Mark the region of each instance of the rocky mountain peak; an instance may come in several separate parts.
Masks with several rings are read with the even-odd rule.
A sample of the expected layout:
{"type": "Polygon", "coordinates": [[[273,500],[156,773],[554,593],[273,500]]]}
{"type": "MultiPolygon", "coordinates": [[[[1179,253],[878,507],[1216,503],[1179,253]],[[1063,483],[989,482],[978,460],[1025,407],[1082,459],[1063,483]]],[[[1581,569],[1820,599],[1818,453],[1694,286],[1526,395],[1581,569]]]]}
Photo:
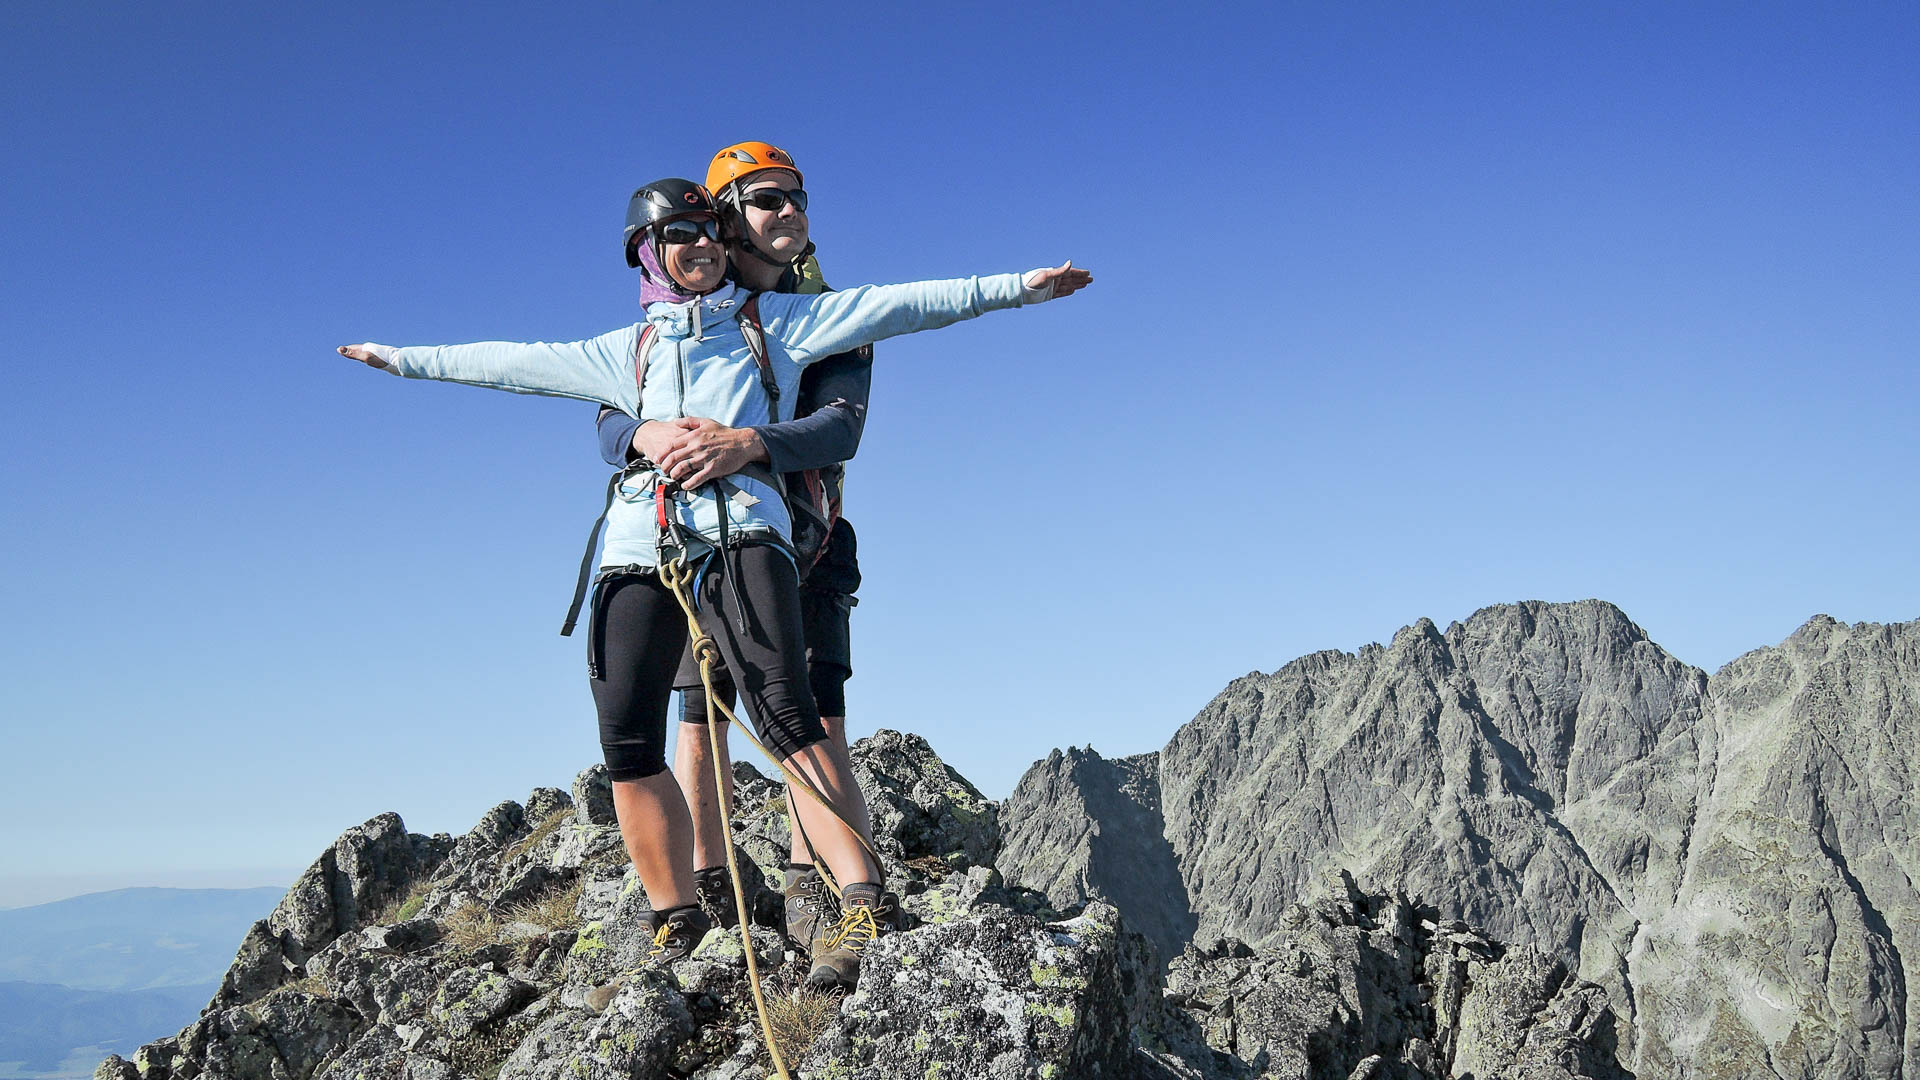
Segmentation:
{"type": "Polygon", "coordinates": [[[1749,652],[1711,676],[1669,655],[1613,604],[1590,601],[1493,605],[1439,632],[1425,619],[1355,653],[1321,652],[1233,682],[1156,754],[1157,800],[1139,778],[1123,799],[1113,777],[1048,761],[1028,773],[1012,796],[999,870],[1064,902],[1113,898],[1165,956],[1195,941],[1242,940],[1259,950],[1293,933],[1289,914],[1317,879],[1345,870],[1370,892],[1401,890],[1442,919],[1466,919],[1501,939],[1531,946],[1604,991],[1620,1018],[1618,1061],[1641,1076],[1893,1077],[1920,1073],[1905,963],[1920,944],[1920,809],[1912,758],[1920,728],[1920,623],[1846,625],[1818,615],[1780,645],[1749,652]],[[1120,830],[1125,844],[1060,842],[1120,830]],[[1131,895],[1143,873],[1164,884],[1149,897],[1131,895]]]}
{"type": "MultiPolygon", "coordinates": [[[[1357,652],[1323,651],[1233,681],[1155,753],[1108,759],[1090,747],[1058,749],[1032,767],[1004,806],[985,799],[918,737],[886,730],[856,744],[855,760],[889,878],[917,925],[874,946],[857,993],[812,1009],[792,1054],[800,1078],[1095,1076],[1165,1080],[1493,1078],[1898,1077],[1920,1074],[1907,960],[1920,953],[1920,774],[1911,763],[1920,727],[1920,623],[1848,625],[1819,615],[1780,644],[1745,654],[1711,676],[1672,657],[1613,605],[1594,601],[1489,606],[1442,631],[1425,619],[1357,652]]],[[[99,1080],[611,1080],[615,1077],[758,1078],[767,1068],[744,989],[746,950],[761,958],[776,998],[803,1013],[775,928],[787,825],[779,786],[739,764],[732,837],[749,873],[754,929],[716,933],[670,971],[645,965],[644,897],[626,865],[603,769],[491,809],[462,837],[410,835],[394,814],[348,829],[248,934],[222,987],[195,1026],[102,1067],[99,1080]],[[584,991],[617,975],[626,981],[605,1014],[585,1009],[584,991]]]]}
{"type": "MultiPolygon", "coordinates": [[[[1267,948],[1222,939],[1168,963],[1109,901],[1089,898],[1058,906],[988,865],[1004,852],[1003,815],[917,737],[884,730],[854,745],[855,770],[871,807],[889,879],[916,925],[880,939],[864,959],[861,987],[847,998],[808,998],[776,932],[783,909],[772,894],[788,831],[778,787],[747,765],[737,765],[733,837],[754,898],[751,932],[714,931],[689,958],[662,969],[646,962],[645,905],[614,826],[604,768],[583,770],[568,793],[549,787],[493,807],[462,837],[409,835],[396,815],[385,814],[346,831],[247,936],[221,990],[194,1026],[101,1066],[98,1080],[605,1080],[646,1076],[738,1080],[769,1075],[746,983],[746,949],[759,960],[793,1073],[800,1078],[1085,1077],[1148,1080],[1252,1080],[1257,1076],[1455,1077],[1468,1062],[1477,1077],[1610,1077],[1612,1027],[1604,993],[1543,954],[1499,942],[1462,923],[1435,923],[1401,895],[1368,895],[1346,874],[1287,917],[1267,948]],[[586,1008],[586,991],[618,977],[621,987],[602,1013],[586,1008]]],[[[1095,860],[1132,857],[1108,845],[1159,833],[1157,754],[1108,761],[1091,749],[1067,749],[1039,764],[1059,797],[1093,791],[1078,820],[1108,823],[1061,841],[1082,844],[1095,860]]],[[[1126,901],[1137,904],[1167,882],[1148,879],[1126,901]]]]}

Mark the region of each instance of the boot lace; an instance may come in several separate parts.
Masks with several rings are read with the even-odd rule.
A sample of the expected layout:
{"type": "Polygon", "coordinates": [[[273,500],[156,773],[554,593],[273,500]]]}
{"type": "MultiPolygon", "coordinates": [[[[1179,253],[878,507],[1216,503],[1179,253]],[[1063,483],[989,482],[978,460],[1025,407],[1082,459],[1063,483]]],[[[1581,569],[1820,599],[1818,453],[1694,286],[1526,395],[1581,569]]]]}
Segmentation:
{"type": "Polygon", "coordinates": [[[863,904],[853,904],[843,909],[839,922],[827,942],[827,948],[832,949],[844,947],[855,952],[861,951],[880,935],[880,928],[872,908],[863,904]]]}
{"type": "Polygon", "coordinates": [[[656,931],[649,954],[650,958],[660,956],[669,946],[669,942],[676,929],[672,922],[663,921],[656,931]]]}

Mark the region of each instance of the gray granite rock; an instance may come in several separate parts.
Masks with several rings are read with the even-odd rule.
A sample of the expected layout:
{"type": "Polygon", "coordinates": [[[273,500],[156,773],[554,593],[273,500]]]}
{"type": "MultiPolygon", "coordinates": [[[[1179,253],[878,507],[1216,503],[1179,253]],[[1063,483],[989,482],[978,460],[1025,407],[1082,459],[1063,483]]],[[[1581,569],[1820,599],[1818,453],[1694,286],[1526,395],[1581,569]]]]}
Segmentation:
{"type": "Polygon", "coordinates": [[[1000,843],[998,808],[963,777],[943,763],[922,736],[880,728],[872,737],[859,740],[850,748],[855,774],[869,807],[876,841],[892,841],[903,860],[927,856],[944,857],[958,852],[973,864],[992,864],[1000,843]]]}
{"type": "Polygon", "coordinates": [[[1912,759],[1920,737],[1920,623],[1846,625],[1816,617],[1779,647],[1755,651],[1709,677],[1668,655],[1611,604],[1588,602],[1490,607],[1443,631],[1424,620],[1356,653],[1323,652],[1235,681],[1157,754],[1158,783],[1075,750],[1036,764],[1009,801],[1001,871],[1067,905],[1097,895],[1134,910],[1159,943],[1237,937],[1262,950],[1282,938],[1289,907],[1326,873],[1349,868],[1368,891],[1405,891],[1444,919],[1467,920],[1498,940],[1536,948],[1571,978],[1603,987],[1609,1007],[1578,993],[1557,1004],[1583,1050],[1481,1045],[1460,1048],[1481,1069],[1544,1069],[1529,1054],[1585,1060],[1599,1041],[1641,1077],[1892,1077],[1920,1073],[1920,1035],[1904,963],[1920,946],[1920,808],[1912,759]],[[1129,898],[1145,876],[1170,882],[1129,898]],[[1582,1027],[1601,1015],[1610,1032],[1582,1027]]]}
{"type": "Polygon", "coordinates": [[[242,940],[237,953],[211,1003],[211,1008],[223,1008],[246,1003],[258,999],[285,981],[289,965],[283,953],[280,935],[273,931],[268,921],[263,919],[255,922],[242,940]]]}
{"type": "Polygon", "coordinates": [[[315,1075],[315,1080],[405,1080],[407,1055],[401,1036],[391,1028],[376,1024],[362,1028],[350,1043],[315,1075]]]}
{"type": "Polygon", "coordinates": [[[1164,958],[1176,957],[1197,929],[1178,861],[1167,838],[1159,800],[1158,753],[1107,761],[1090,748],[1057,750],[1026,773],[1000,812],[1009,826],[996,864],[1004,878],[1044,893],[1051,904],[1061,910],[1076,909],[1093,899],[1106,899],[1126,913],[1129,926],[1146,936],[1164,958]]]}
{"type": "Polygon", "coordinates": [[[584,825],[611,826],[617,823],[607,771],[603,764],[595,764],[582,771],[572,783],[572,796],[578,823],[584,825]]]}
{"type": "Polygon", "coordinates": [[[1404,895],[1369,896],[1344,873],[1329,880],[1316,901],[1288,909],[1278,932],[1259,950],[1226,938],[1177,958],[1168,976],[1169,991],[1236,1074],[1298,1080],[1341,1080],[1347,1078],[1475,1077],[1481,1080],[1568,1078],[1619,1080],[1610,1012],[1600,987],[1569,979],[1563,966],[1541,951],[1503,945],[1460,923],[1437,924],[1425,918],[1404,895]]]}
{"type": "Polygon", "coordinates": [[[457,1039],[464,1038],[518,1011],[540,995],[535,987],[500,970],[497,964],[490,963],[456,969],[440,984],[430,1011],[433,1020],[449,1035],[457,1039]]]}
{"type": "Polygon", "coordinates": [[[140,1080],[139,1070],[133,1063],[115,1054],[107,1057],[95,1070],[93,1080],[140,1080]]]}
{"type": "Polygon", "coordinates": [[[625,1080],[666,1075],[665,1066],[682,1043],[694,1035],[693,1019],[681,994],[669,975],[649,969],[631,978],[601,1015],[578,1009],[556,1009],[514,1048],[499,1069],[498,1080],[625,1080]]]}
{"type": "Polygon", "coordinates": [[[524,804],[527,817],[531,820],[537,822],[543,821],[552,815],[573,809],[574,803],[570,795],[557,787],[543,786],[533,790],[524,804]]]}
{"type": "Polygon", "coordinates": [[[1640,1058],[1648,1072],[1688,1070],[1707,1077],[1750,1075],[1764,1067],[1786,1077],[1920,1075],[1920,1008],[1906,961],[1920,954],[1920,770],[1914,764],[1920,740],[1920,623],[1847,625],[1822,616],[1810,621],[1781,645],[1747,654],[1714,674],[1702,742],[1701,796],[1672,905],[1648,918],[1635,942],[1631,968],[1641,995],[1640,1058]]]}
{"type": "Polygon", "coordinates": [[[414,884],[431,876],[444,862],[450,846],[445,838],[408,834],[398,816],[389,812],[345,832],[294,883],[265,922],[249,931],[211,1007],[223,1008],[256,1000],[298,973],[299,966],[342,934],[358,929],[398,902],[414,884]]]}
{"type": "Polygon", "coordinates": [[[1129,1076],[1131,1003],[1156,980],[1140,954],[1124,949],[1117,911],[1095,903],[1077,920],[1051,925],[1005,911],[993,911],[916,932],[881,938],[863,961],[861,983],[802,1065],[802,1076],[873,1080],[896,1077],[963,1078],[1129,1076]]]}
{"type": "MultiPolygon", "coordinates": [[[[103,1064],[99,1080],[437,1080],[672,1076],[703,1080],[755,1079],[766,1075],[738,932],[713,931],[691,957],[661,971],[649,958],[648,907],[613,826],[594,821],[594,772],[587,771],[570,806],[556,789],[536,789],[526,805],[500,803],[459,840],[410,836],[391,814],[351,831],[329,849],[243,947],[216,1006],[179,1034],[103,1064]],[[588,991],[611,981],[618,990],[603,1014],[585,1011],[588,991]],[[568,925],[566,904],[528,905],[577,884],[568,925]]],[[[990,861],[1000,850],[995,808],[915,738],[888,733],[855,748],[886,848],[890,882],[922,926],[884,937],[867,953],[859,991],[843,1003],[811,1074],[823,1077],[1132,1077],[1141,1080],[1251,1080],[1249,1063],[1209,1043],[1209,1024],[1222,1010],[1241,1009],[1240,1048],[1261,1011],[1258,979],[1198,1006],[1169,1004],[1155,950],[1102,897],[1139,895],[1085,889],[1062,916],[1042,893],[1005,880],[990,861]]],[[[1564,979],[1546,1009],[1526,1010],[1559,969],[1517,968],[1515,995],[1475,996],[1481,970],[1463,961],[1435,967],[1451,1026],[1436,1024],[1426,1044],[1376,1036],[1352,1075],[1386,1075],[1419,1052],[1461,1054],[1517,1077],[1534,1061],[1610,1057],[1602,992],[1568,998],[1564,979]],[[1480,1039],[1475,1024],[1509,1024],[1524,1012],[1530,1032],[1573,1031],[1572,1039],[1480,1039]]],[[[737,769],[734,837],[743,854],[780,859],[786,841],[784,803],[772,781],[737,769]]],[[[1150,813],[1143,761],[1112,764],[1079,754],[1062,783],[1101,777],[1133,813],[1150,813]]],[[[800,982],[805,964],[785,964],[779,934],[761,926],[752,935],[762,977],[775,997],[800,982]]],[[[1091,882],[1117,851],[1090,840],[1080,847],[1091,882]]],[[[1406,986],[1376,980],[1375,996],[1407,995],[1428,976],[1403,963],[1406,986]]],[[[1486,955],[1471,958],[1491,965],[1508,953],[1461,929],[1486,955]]],[[[1352,891],[1350,908],[1375,904],[1352,891]]]]}

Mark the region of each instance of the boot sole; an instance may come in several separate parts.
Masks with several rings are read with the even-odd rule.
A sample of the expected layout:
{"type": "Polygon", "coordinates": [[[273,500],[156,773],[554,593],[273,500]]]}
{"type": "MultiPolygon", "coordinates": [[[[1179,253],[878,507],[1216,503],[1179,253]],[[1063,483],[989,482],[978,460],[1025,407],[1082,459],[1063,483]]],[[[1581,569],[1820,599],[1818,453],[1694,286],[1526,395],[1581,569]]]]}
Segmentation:
{"type": "Polygon", "coordinates": [[[845,979],[837,972],[829,968],[816,968],[807,975],[806,984],[808,989],[818,992],[827,993],[837,991],[851,991],[857,984],[857,976],[853,979],[845,979]]]}

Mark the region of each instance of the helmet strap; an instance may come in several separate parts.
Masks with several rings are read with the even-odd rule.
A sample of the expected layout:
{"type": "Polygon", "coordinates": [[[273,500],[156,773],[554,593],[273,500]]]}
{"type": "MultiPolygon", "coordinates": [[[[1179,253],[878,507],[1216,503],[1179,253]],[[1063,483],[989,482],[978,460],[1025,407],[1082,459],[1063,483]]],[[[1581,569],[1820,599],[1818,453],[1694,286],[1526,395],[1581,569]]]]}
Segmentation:
{"type": "Polygon", "coordinates": [[[789,261],[778,258],[763,251],[749,239],[743,236],[740,240],[740,245],[746,252],[762,262],[772,266],[785,267],[790,265],[789,261]]]}

